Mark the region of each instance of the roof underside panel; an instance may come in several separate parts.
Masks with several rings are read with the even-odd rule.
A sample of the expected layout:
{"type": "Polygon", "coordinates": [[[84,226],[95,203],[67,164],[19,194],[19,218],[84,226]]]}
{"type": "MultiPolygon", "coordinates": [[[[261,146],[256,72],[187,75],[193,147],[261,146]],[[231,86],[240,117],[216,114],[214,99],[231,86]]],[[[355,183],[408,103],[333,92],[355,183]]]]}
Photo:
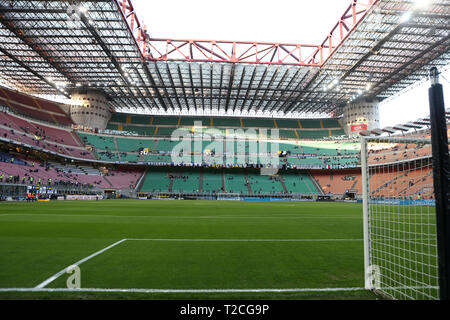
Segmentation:
{"type": "Polygon", "coordinates": [[[383,100],[396,94],[412,84],[425,78],[433,65],[442,69],[450,63],[450,5],[448,0],[436,0],[424,9],[415,8],[413,0],[355,0],[353,26],[346,21],[351,15],[345,14],[334,30],[349,29],[337,41],[331,36],[320,46],[223,41],[147,39],[129,20],[136,15],[130,1],[103,0],[79,1],[80,6],[72,6],[69,1],[24,1],[0,0],[0,82],[28,93],[59,95],[69,97],[72,89],[90,88],[103,90],[117,111],[134,113],[218,115],[311,117],[338,116],[347,103],[363,98],[383,100]],[[322,56],[325,50],[333,50],[333,54],[322,56]]]}
{"type": "Polygon", "coordinates": [[[317,79],[317,90],[327,90],[331,88],[345,93],[345,99],[351,101],[361,98],[371,98],[383,100],[392,96],[420,80],[427,78],[430,68],[434,66],[441,70],[450,63],[450,2],[446,0],[440,0],[432,1],[430,5],[423,9],[416,8],[413,1],[379,0],[364,19],[327,61],[322,68],[323,76],[317,79]]]}

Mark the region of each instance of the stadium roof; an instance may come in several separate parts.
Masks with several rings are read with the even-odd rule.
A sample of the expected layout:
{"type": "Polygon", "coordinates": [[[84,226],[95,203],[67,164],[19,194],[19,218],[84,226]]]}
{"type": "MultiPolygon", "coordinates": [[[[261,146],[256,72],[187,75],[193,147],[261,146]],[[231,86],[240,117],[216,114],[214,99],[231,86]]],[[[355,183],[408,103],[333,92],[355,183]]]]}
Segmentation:
{"type": "Polygon", "coordinates": [[[450,4],[448,0],[353,0],[326,39],[319,45],[203,40],[152,39],[140,22],[130,0],[40,1],[0,0],[0,82],[28,93],[43,95],[57,94],[69,97],[71,90],[79,88],[92,88],[104,91],[117,111],[134,113],[216,115],[225,114],[263,116],[338,116],[346,104],[362,98],[384,100],[426,76],[431,65],[442,69],[450,62],[450,4]],[[427,6],[418,6],[424,2],[428,2],[427,6]]]}

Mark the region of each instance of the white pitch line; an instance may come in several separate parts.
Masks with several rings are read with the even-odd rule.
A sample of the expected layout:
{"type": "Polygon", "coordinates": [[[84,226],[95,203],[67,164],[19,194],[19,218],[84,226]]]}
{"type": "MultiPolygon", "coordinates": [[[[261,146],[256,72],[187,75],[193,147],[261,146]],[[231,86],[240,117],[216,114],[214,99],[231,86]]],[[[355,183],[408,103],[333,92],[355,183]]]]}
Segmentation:
{"type": "Polygon", "coordinates": [[[84,215],[58,214],[0,214],[0,216],[20,216],[43,217],[86,217],[109,218],[146,218],[181,219],[328,219],[332,218],[347,219],[360,219],[360,217],[336,216],[296,216],[292,215],[280,216],[238,216],[240,215],[232,216],[170,216],[142,216],[110,215],[96,215],[86,214],[84,215]]]}
{"type": "Polygon", "coordinates": [[[71,265],[60,271],[43,282],[34,288],[37,289],[41,289],[43,288],[58,278],[67,271],[70,267],[74,266],[78,266],[85,262],[102,253],[116,246],[125,241],[127,240],[125,239],[121,239],[123,240],[118,241],[107,247],[99,251],[98,251],[91,255],[71,265]]]}
{"type": "Polygon", "coordinates": [[[147,239],[143,238],[141,239],[135,238],[137,239],[125,239],[131,241],[155,241],[166,242],[164,241],[171,242],[340,242],[344,242],[363,241],[363,239],[174,239],[166,238],[168,239],[163,238],[159,239],[158,238],[154,239],[147,239]]]}
{"type": "Polygon", "coordinates": [[[0,292],[6,293],[9,292],[65,292],[69,293],[80,292],[119,293],[290,293],[313,292],[333,292],[356,291],[361,291],[366,290],[362,287],[352,287],[348,288],[294,288],[274,289],[270,288],[264,289],[113,289],[91,288],[70,289],[64,288],[0,288],[0,292]]]}

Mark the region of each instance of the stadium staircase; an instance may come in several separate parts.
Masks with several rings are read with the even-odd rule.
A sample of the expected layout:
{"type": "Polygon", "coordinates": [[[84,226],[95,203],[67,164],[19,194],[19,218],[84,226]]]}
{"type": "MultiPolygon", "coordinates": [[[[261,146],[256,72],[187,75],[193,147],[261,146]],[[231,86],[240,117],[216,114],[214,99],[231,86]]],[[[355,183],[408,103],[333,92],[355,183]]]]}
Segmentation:
{"type": "Polygon", "coordinates": [[[226,192],[227,192],[225,180],[225,174],[226,173],[222,172],[221,177],[222,177],[222,181],[223,191],[226,192]]]}
{"type": "MultiPolygon", "coordinates": [[[[320,184],[308,170],[308,176],[310,180],[311,180],[313,184],[319,192],[321,194],[319,195],[324,195],[325,193],[321,185],[320,184]]],[[[355,184],[356,186],[356,183],[355,184]]]]}
{"type": "Polygon", "coordinates": [[[158,148],[158,144],[159,140],[155,140],[154,146],[152,150],[153,151],[159,150],[156,148],[158,148]]]}
{"type": "Polygon", "coordinates": [[[109,185],[109,186],[113,188],[114,186],[111,182],[107,177],[106,175],[102,177],[104,178],[104,179],[109,185]]]}
{"type": "Polygon", "coordinates": [[[355,181],[351,187],[351,190],[355,190],[356,187],[359,181],[360,180],[356,178],[355,181]]]}
{"type": "MultiPolygon", "coordinates": [[[[118,145],[117,138],[114,137],[113,140],[115,148],[115,151],[120,151],[118,145]]],[[[123,161],[121,159],[121,152],[117,152],[118,157],[119,161],[123,161]]]]}
{"type": "Polygon", "coordinates": [[[174,180],[173,176],[172,178],[171,176],[169,185],[168,190],[169,192],[173,192],[174,180]]]}
{"type": "Polygon", "coordinates": [[[202,192],[203,192],[203,172],[200,172],[199,187],[199,191],[202,192]]]}
{"type": "Polygon", "coordinates": [[[282,186],[285,193],[285,194],[289,194],[289,192],[285,184],[284,178],[281,176],[279,176],[279,180],[282,186]]]}
{"type": "Polygon", "coordinates": [[[245,177],[245,179],[247,186],[249,194],[252,194],[252,190],[250,181],[249,180],[248,174],[246,172],[245,177]]]}
{"type": "Polygon", "coordinates": [[[141,189],[143,183],[146,178],[148,170],[148,168],[146,168],[144,172],[140,177],[138,181],[136,182],[135,191],[137,191],[141,189]]]}

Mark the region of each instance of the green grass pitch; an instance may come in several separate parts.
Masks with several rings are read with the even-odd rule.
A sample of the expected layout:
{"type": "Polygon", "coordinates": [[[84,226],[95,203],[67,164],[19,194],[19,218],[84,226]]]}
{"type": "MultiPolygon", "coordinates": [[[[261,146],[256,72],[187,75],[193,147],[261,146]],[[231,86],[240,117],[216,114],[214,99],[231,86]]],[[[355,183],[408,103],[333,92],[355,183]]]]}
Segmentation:
{"type": "MultiPolygon", "coordinates": [[[[0,203],[0,299],[304,299],[377,299],[372,293],[364,290],[346,291],[329,291],[329,288],[360,288],[364,286],[363,271],[363,247],[362,206],[358,204],[293,202],[279,203],[269,202],[193,201],[107,200],[91,202],[0,203]],[[164,289],[181,291],[152,292],[1,292],[2,288],[33,288],[67,267],[123,239],[128,239],[80,264],[81,274],[81,288],[120,289],[164,289]],[[325,289],[325,291],[275,292],[219,292],[230,289],[294,289],[325,289]],[[184,292],[191,289],[201,290],[197,292],[184,292]],[[218,292],[201,291],[214,289],[218,292]]],[[[67,288],[66,282],[69,275],[65,273],[44,288],[67,288]]]]}

